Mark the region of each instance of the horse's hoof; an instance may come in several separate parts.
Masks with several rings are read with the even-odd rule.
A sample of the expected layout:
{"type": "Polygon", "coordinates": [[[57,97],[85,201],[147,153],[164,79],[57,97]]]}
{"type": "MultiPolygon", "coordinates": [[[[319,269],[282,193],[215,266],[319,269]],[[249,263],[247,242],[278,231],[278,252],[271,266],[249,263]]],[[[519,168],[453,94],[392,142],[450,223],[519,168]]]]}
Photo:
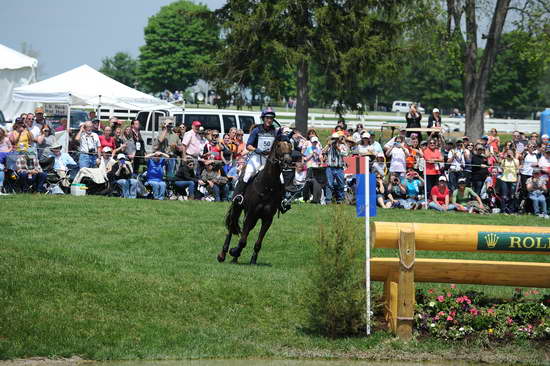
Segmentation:
{"type": "Polygon", "coordinates": [[[257,262],[256,258],[252,257],[250,261],[251,266],[252,265],[256,265],[257,263],[257,262]]]}
{"type": "Polygon", "coordinates": [[[229,252],[232,257],[238,258],[240,255],[240,254],[237,247],[233,247],[235,248],[231,248],[229,252]]]}
{"type": "Polygon", "coordinates": [[[217,258],[218,262],[222,263],[223,262],[225,261],[225,254],[218,254],[217,258]]]}
{"type": "Polygon", "coordinates": [[[238,262],[238,257],[234,257],[231,262],[233,264],[237,264],[238,262]]]}

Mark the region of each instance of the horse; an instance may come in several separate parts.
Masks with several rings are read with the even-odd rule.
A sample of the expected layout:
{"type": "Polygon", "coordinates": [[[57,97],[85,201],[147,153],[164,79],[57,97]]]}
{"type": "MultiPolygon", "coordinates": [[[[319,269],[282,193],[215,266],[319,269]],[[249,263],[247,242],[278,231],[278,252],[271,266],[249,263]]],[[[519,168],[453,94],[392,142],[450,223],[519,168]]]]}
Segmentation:
{"type": "Polygon", "coordinates": [[[281,181],[281,171],[291,163],[292,144],[279,137],[275,141],[272,149],[268,156],[264,169],[259,172],[248,185],[243,193],[244,199],[242,205],[232,202],[226,216],[225,223],[228,231],[221,252],[217,255],[218,262],[224,262],[233,235],[241,235],[237,246],[228,251],[233,258],[232,263],[237,263],[242,251],[246,246],[249,233],[261,218],[262,223],[250,262],[250,264],[255,264],[265,236],[272,223],[273,219],[279,208],[284,194],[284,185],[281,181]],[[245,214],[242,232],[239,223],[239,219],[243,210],[245,214]]]}

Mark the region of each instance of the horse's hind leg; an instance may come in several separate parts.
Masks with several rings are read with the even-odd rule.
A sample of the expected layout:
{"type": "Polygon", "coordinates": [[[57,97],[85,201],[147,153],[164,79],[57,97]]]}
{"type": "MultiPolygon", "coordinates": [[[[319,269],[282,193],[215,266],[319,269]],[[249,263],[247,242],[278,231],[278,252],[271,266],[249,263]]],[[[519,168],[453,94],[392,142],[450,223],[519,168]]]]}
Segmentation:
{"type": "Polygon", "coordinates": [[[262,225],[256,242],[254,248],[254,252],[251,258],[250,263],[251,264],[256,264],[258,254],[261,249],[262,243],[265,236],[272,223],[273,219],[272,216],[271,218],[263,220],[262,221],[262,225]]]}
{"type": "Polygon", "coordinates": [[[232,236],[231,232],[228,232],[221,251],[218,255],[217,258],[218,262],[220,262],[220,263],[225,261],[226,255],[228,251],[232,236]]]}
{"type": "Polygon", "coordinates": [[[247,215],[245,219],[241,236],[239,241],[237,247],[232,248],[229,252],[233,258],[232,263],[237,263],[243,249],[246,248],[248,235],[253,228],[256,224],[258,219],[257,217],[252,218],[252,215],[247,215]]]}

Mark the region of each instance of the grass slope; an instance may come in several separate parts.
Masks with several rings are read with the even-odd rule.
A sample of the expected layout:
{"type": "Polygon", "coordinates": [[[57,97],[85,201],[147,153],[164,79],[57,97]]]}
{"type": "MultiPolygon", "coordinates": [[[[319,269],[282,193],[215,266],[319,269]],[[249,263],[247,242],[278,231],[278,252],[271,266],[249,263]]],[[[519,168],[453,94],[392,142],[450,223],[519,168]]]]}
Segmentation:
{"type": "MultiPolygon", "coordinates": [[[[220,264],[215,260],[225,233],[222,221],[228,205],[202,202],[131,200],[96,197],[62,197],[19,195],[0,198],[2,230],[0,277],[0,359],[35,356],[65,357],[75,355],[93,359],[236,358],[340,357],[382,359],[466,359],[504,362],[521,360],[537,363],[549,358],[543,346],[531,343],[503,345],[489,350],[483,345],[425,340],[402,344],[381,330],[369,338],[328,339],[306,332],[308,285],[308,273],[315,261],[315,246],[318,225],[328,225],[328,206],[296,205],[292,211],[276,220],[264,243],[259,259],[260,266],[220,264]]],[[[376,220],[546,226],[548,221],[532,217],[470,216],[453,213],[407,212],[400,210],[382,210],[376,220]]],[[[487,255],[419,252],[419,256],[467,257],[513,260],[540,261],[541,256],[487,255]]],[[[512,293],[507,288],[485,287],[487,291],[508,296],[512,293]]],[[[349,225],[360,237],[365,234],[358,219],[349,225]]],[[[254,234],[242,258],[243,262],[249,261],[254,234]]],[[[391,250],[378,250],[373,255],[394,255],[391,250]]]]}

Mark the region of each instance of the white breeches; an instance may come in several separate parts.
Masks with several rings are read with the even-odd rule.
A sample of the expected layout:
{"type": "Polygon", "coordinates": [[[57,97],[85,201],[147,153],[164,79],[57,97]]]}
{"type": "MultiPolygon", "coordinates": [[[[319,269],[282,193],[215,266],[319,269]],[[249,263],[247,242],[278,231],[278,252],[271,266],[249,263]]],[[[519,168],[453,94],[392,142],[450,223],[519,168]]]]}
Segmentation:
{"type": "Polygon", "coordinates": [[[254,176],[260,171],[264,168],[267,161],[267,158],[258,154],[251,153],[248,159],[247,163],[243,177],[243,180],[246,184],[254,176]]]}

